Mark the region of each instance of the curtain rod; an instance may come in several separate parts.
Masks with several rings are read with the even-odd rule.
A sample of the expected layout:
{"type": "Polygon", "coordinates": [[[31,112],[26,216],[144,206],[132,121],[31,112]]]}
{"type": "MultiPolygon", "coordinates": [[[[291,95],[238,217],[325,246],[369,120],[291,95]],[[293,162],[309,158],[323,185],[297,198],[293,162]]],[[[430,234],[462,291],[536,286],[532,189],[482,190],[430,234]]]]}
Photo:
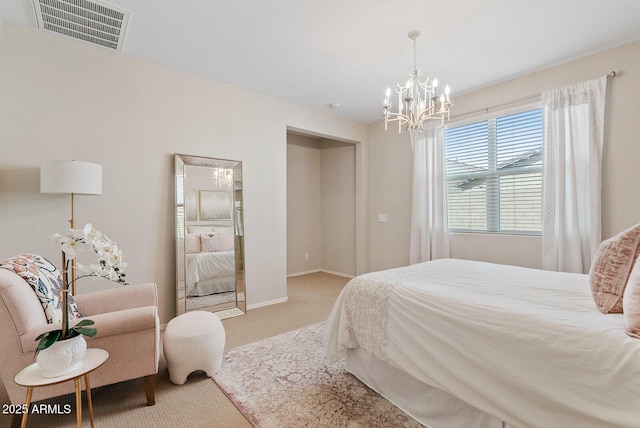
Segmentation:
{"type": "MultiPolygon", "coordinates": [[[[505,102],[467,112],[456,115],[452,115],[452,118],[455,119],[466,116],[482,112],[488,113],[489,111],[499,107],[503,107],[509,105],[519,103],[524,101],[531,100],[538,98],[542,95],[540,94],[533,94],[505,102]]],[[[611,79],[617,76],[616,71],[612,71],[605,75],[607,79],[611,79]]]]}

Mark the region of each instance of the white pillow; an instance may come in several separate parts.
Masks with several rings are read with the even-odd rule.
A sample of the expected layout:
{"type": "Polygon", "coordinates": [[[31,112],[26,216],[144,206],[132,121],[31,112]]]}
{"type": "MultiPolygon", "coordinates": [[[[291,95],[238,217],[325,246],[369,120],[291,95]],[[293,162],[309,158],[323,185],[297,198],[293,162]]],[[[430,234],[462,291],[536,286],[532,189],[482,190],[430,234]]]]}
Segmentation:
{"type": "Polygon", "coordinates": [[[219,233],[201,234],[201,243],[203,252],[212,252],[229,251],[234,249],[234,237],[233,233],[227,232],[223,232],[219,233]]]}
{"type": "Polygon", "coordinates": [[[187,254],[198,253],[202,251],[201,246],[200,233],[188,233],[185,237],[185,251],[187,254]]]}
{"type": "Polygon", "coordinates": [[[234,227],[232,226],[224,226],[214,225],[213,228],[213,232],[216,233],[221,232],[219,233],[224,233],[226,232],[234,234],[234,227]]]}
{"type": "Polygon", "coordinates": [[[210,233],[214,232],[213,227],[214,226],[204,226],[188,225],[187,227],[188,233],[210,233]]]}

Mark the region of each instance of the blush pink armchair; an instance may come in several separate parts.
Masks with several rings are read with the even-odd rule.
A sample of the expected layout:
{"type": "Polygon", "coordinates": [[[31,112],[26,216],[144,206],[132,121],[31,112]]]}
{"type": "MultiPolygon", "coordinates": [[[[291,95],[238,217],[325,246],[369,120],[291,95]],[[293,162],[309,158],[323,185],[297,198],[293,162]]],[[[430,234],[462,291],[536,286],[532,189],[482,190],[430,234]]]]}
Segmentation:
{"type": "MultiPolygon", "coordinates": [[[[97,336],[87,339],[87,346],[106,349],[109,353],[109,358],[103,366],[91,374],[91,388],[97,387],[137,378],[143,378],[147,405],[155,405],[154,380],[158,370],[160,346],[160,332],[157,308],[157,294],[156,283],[147,283],[74,296],[80,313],[93,320],[97,329],[97,336]]],[[[60,328],[60,324],[48,324],[40,301],[26,281],[10,270],[0,268],[0,371],[4,385],[13,404],[24,403],[27,389],[14,383],[14,377],[21,369],[35,362],[36,338],[41,333],[60,328]]],[[[54,397],[74,392],[74,382],[66,382],[48,387],[34,388],[33,401],[54,397]]]]}

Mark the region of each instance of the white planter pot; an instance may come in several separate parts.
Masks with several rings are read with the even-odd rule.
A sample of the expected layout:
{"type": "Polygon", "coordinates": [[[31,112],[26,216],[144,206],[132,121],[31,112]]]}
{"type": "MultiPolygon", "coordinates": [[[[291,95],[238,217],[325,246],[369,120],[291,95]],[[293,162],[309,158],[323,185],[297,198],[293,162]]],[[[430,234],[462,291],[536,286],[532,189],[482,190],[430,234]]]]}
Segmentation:
{"type": "Polygon", "coordinates": [[[87,347],[86,341],[82,335],[69,339],[56,342],[48,348],[38,352],[36,359],[37,364],[41,367],[42,376],[50,378],[65,375],[81,367],[82,363],[87,347]]]}

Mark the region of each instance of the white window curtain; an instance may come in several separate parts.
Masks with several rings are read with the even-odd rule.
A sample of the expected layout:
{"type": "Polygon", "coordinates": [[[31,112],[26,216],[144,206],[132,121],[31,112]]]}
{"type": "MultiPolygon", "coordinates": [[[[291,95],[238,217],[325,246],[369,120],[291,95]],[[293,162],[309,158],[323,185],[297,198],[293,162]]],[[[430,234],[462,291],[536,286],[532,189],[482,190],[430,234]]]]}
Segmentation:
{"type": "Polygon", "coordinates": [[[423,130],[411,130],[410,133],[413,155],[412,191],[410,237],[410,264],[436,259],[450,257],[447,218],[446,193],[446,175],[444,157],[444,131],[442,127],[436,127],[423,130]]]}
{"type": "Polygon", "coordinates": [[[543,269],[567,272],[588,273],[592,258],[601,241],[601,168],[603,148],[606,77],[596,79],[542,93],[544,132],[543,193],[543,231],[542,235],[543,269]]]}

